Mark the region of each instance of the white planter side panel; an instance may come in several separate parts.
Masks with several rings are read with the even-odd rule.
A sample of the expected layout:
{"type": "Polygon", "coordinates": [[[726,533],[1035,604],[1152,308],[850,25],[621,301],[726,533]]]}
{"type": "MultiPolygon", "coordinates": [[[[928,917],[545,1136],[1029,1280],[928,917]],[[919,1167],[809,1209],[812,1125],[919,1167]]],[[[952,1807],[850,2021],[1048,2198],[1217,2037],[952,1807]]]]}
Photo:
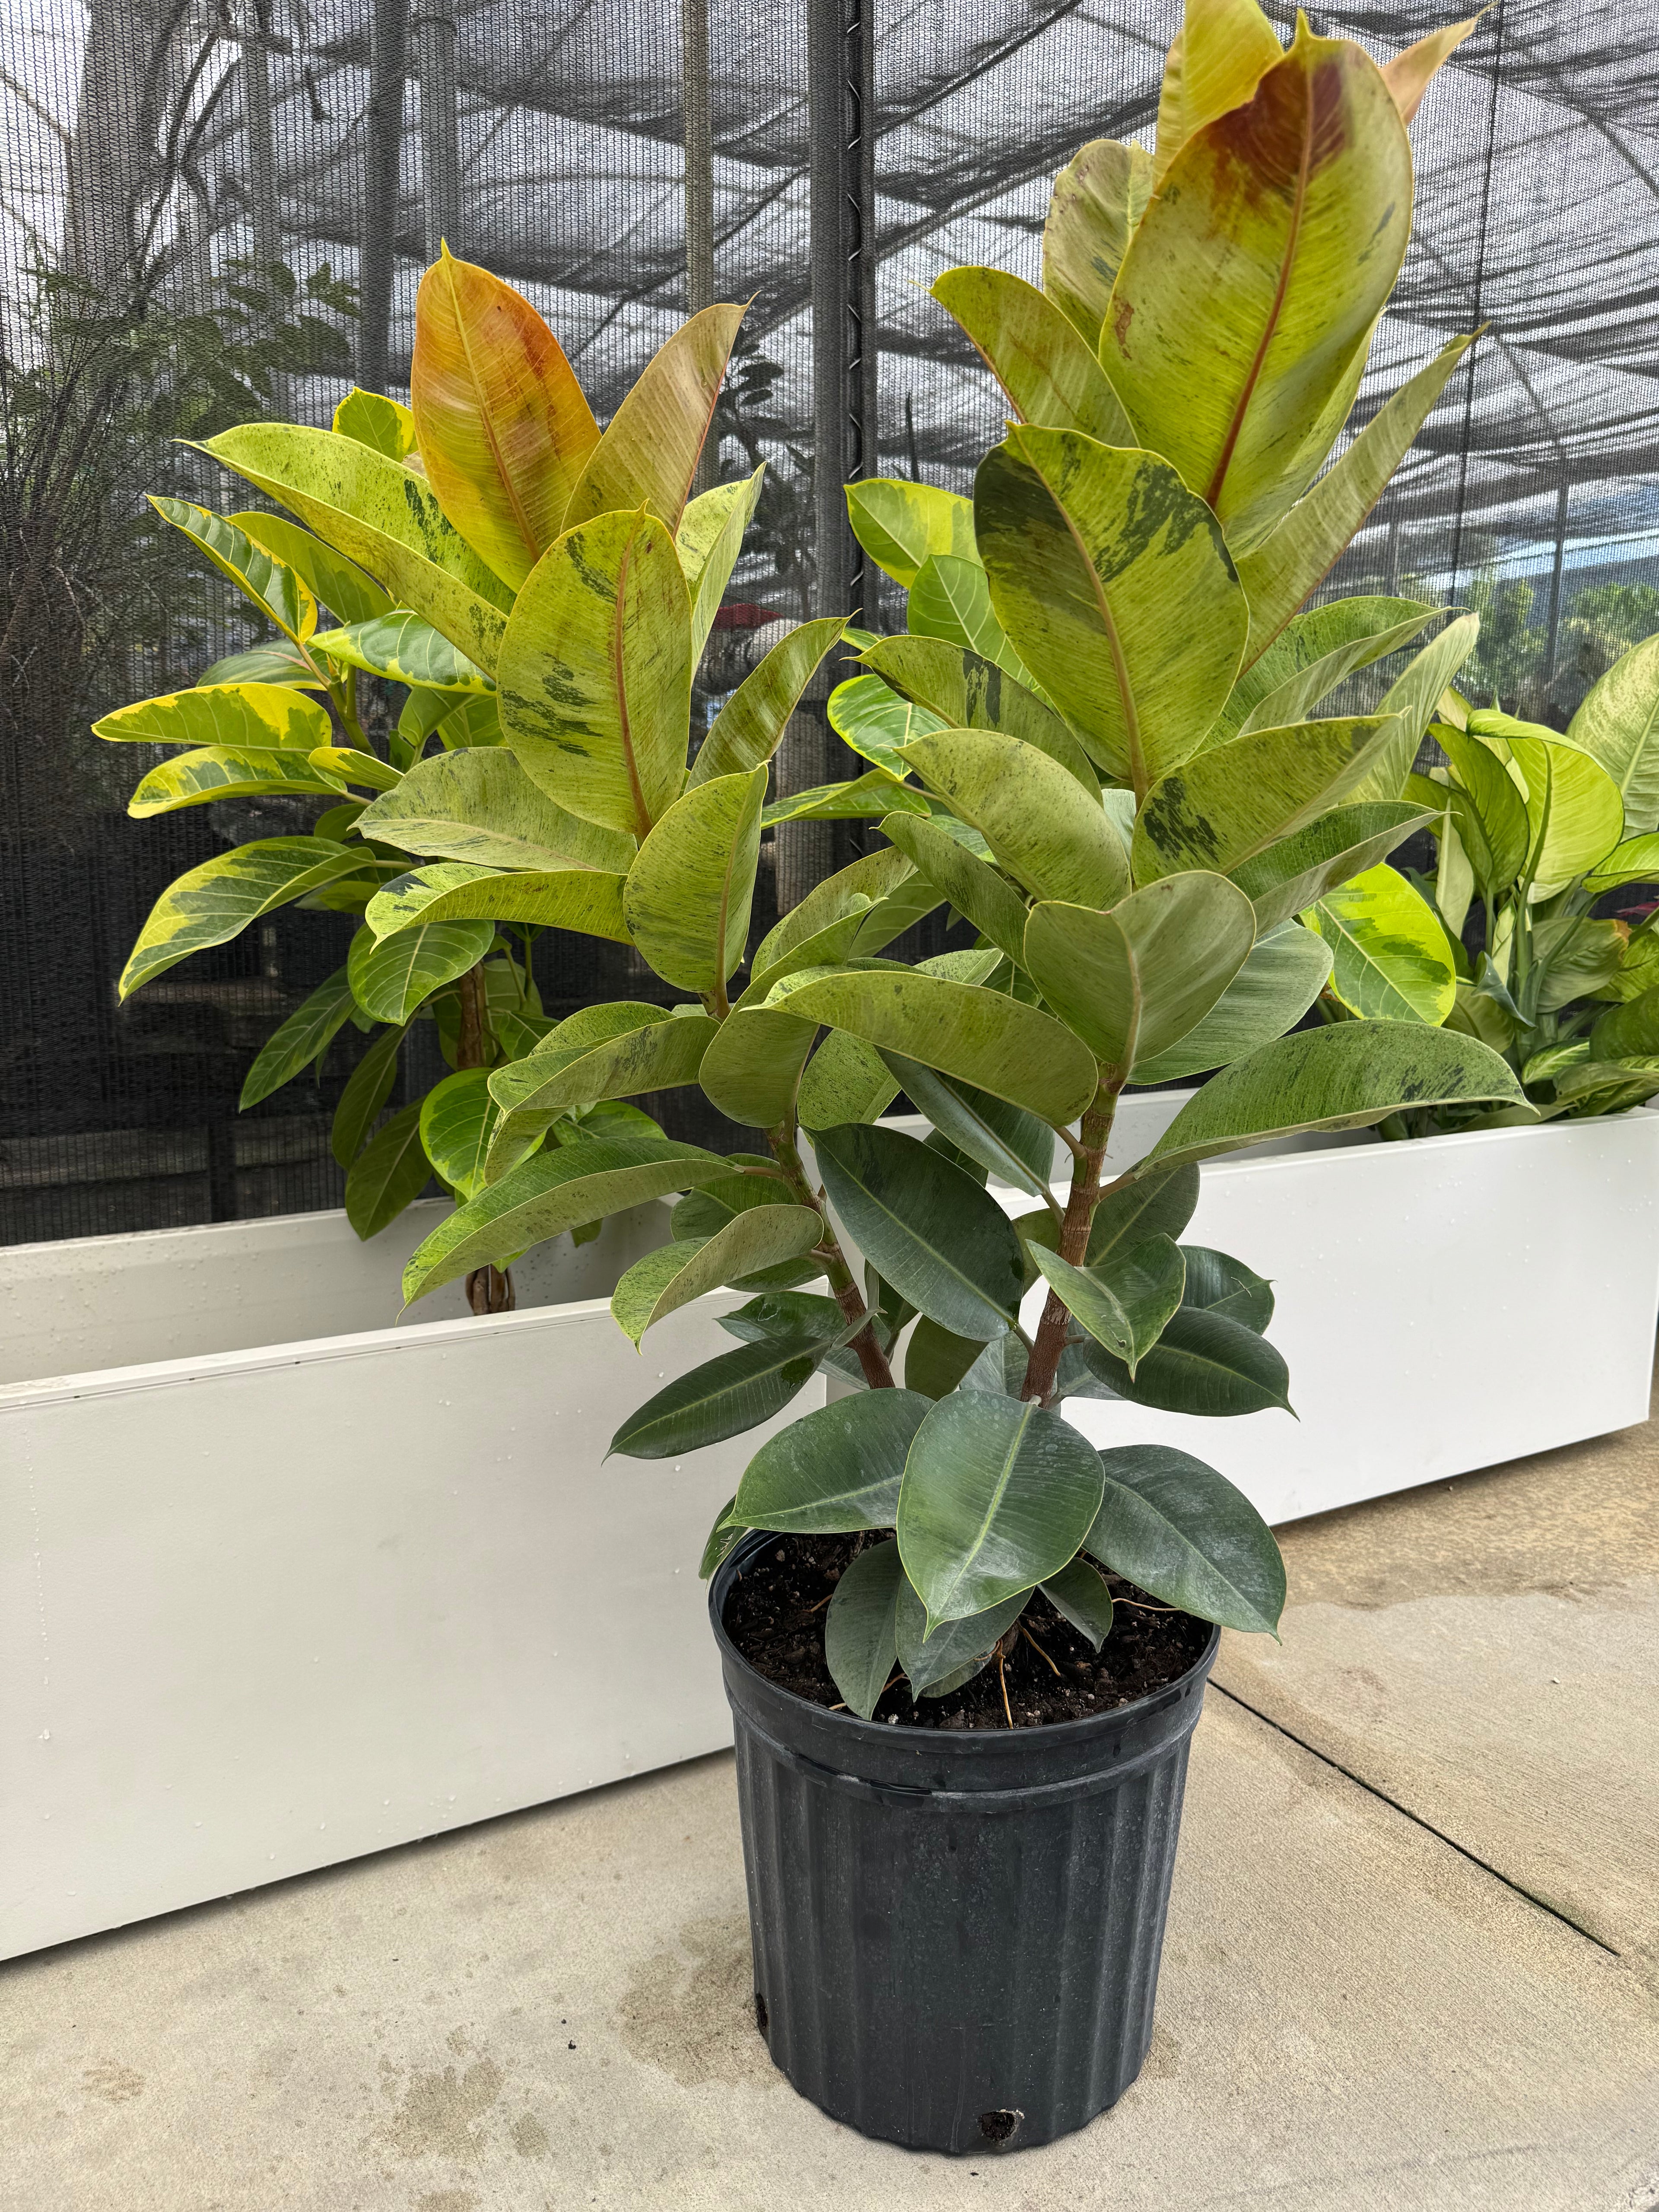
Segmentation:
{"type": "MultiPolygon", "coordinates": [[[[1287,1361],[1295,1418],[1277,1410],[1222,1420],[1152,1412],[1118,1401],[1070,1400],[1066,1416],[1100,1447],[1156,1442],[1211,1462],[1242,1488],[1270,1522],[1283,1522],[1631,1425],[1647,1419],[1659,1303],[1659,1113],[1639,1111],[1601,1120],[1398,1142],[1375,1141],[1365,1133],[1290,1140],[1204,1164],[1198,1208],[1182,1241],[1221,1249],[1273,1280],[1278,1307],[1267,1335],[1287,1361]]],[[[1107,1165],[1118,1173],[1149,1151],[1185,1100],[1182,1093],[1130,1097],[1121,1106],[1107,1165]]],[[[1034,1198],[993,1184],[1011,1215],[1030,1211],[1034,1198]]],[[[1033,1328],[1045,1294],[1030,1294],[1022,1317],[1033,1328]]],[[[921,1133],[929,1125],[910,1117],[894,1125],[921,1133]]]]}
{"type": "Polygon", "coordinates": [[[1159,1442],[1204,1457],[1238,1484],[1270,1522],[1283,1522],[1474,1470],[1640,1422],[1647,1418],[1659,1302],[1659,1115],[1643,1113],[1579,1123],[1347,1147],[1268,1159],[1228,1158],[1205,1165],[1199,1207],[1182,1240],[1222,1249],[1273,1281],[1278,1309],[1268,1335],[1286,1359],[1297,1419],[1278,1410],[1223,1421],[1158,1413],[1110,1401],[1071,1401],[1067,1416],[1098,1444],[1159,1442]]]}
{"type": "MultiPolygon", "coordinates": [[[[339,1210],[137,1234],[0,1248],[0,1384],[338,1335],[399,1324],[401,1270],[416,1246],[450,1210],[447,1200],[414,1204],[380,1235],[363,1243],[339,1210]]],[[[666,1209],[654,1203],[612,1217],[596,1240],[577,1248],[567,1236],[531,1250],[513,1271],[520,1308],[610,1295],[621,1272],[668,1236],[666,1209]]],[[[404,1327],[466,1316],[463,1286],[458,1280],[420,1300],[401,1322],[404,1327]]]]}
{"type": "MultiPolygon", "coordinates": [[[[721,1291],[653,1328],[640,1358],[599,1301],[134,1366],[0,1389],[0,1956],[14,1954],[318,1867],[707,1752],[731,1741],[697,1563],[708,1529],[766,1429],[675,1462],[602,1458],[618,1421],[670,1376],[734,1346],[715,1319],[742,1299],[721,1291]]],[[[259,1244],[294,1245],[295,1224],[241,1224],[244,1269],[260,1267],[259,1244]]],[[[104,1239],[106,1276],[119,1276],[124,1249],[171,1239],[104,1239]]],[[[630,1257],[624,1236],[610,1242],[610,1276],[630,1257]]],[[[792,1416],[823,1400],[816,1380],[793,1402],[792,1416]]],[[[243,1314],[265,1293],[240,1278],[243,1314]]]]}

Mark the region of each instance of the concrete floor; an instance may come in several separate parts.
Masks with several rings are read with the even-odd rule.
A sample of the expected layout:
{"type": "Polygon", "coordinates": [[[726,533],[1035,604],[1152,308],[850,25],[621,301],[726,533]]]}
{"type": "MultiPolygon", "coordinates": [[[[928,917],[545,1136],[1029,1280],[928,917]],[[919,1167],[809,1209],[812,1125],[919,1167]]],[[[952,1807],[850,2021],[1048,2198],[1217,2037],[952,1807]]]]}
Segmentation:
{"type": "Polygon", "coordinates": [[[1151,2063],[1115,2111],[1048,2148],[961,2163],[868,2142],[805,2105],[773,2069],[754,2027],[731,1761],[721,1756],[16,1963],[0,1982],[0,2207],[6,2212],[929,2212],[969,2200],[1010,2212],[1656,2212],[1659,2183],[1659,1428],[1621,1435],[1286,1530],[1292,1598],[1282,1646],[1231,1637],[1195,1741],[1151,2063]]]}

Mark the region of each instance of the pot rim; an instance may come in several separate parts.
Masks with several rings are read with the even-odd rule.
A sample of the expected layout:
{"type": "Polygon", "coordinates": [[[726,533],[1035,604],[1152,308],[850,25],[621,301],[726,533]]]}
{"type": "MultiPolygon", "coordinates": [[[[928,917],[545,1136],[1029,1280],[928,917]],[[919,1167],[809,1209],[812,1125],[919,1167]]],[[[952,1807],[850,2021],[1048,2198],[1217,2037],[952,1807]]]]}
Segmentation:
{"type": "Polygon", "coordinates": [[[897,1722],[866,1721],[847,1711],[823,1707],[765,1676],[741,1653],[724,1627],[724,1602],[743,1565],[766,1545],[789,1533],[755,1530],[738,1541],[710,1577],[708,1610],[723,1664],[738,1668],[768,1695],[782,1699],[823,1721],[854,1731],[850,1741],[963,1749],[969,1746],[1026,1744],[1036,1750],[1064,1741],[1079,1742],[1091,1731],[1113,1731],[1204,1685],[1218,1650],[1221,1627],[1210,1622],[1208,1638],[1200,1656],[1182,1675],[1125,1703],[1060,1722],[1009,1729],[978,1728],[948,1731],[897,1722]]]}

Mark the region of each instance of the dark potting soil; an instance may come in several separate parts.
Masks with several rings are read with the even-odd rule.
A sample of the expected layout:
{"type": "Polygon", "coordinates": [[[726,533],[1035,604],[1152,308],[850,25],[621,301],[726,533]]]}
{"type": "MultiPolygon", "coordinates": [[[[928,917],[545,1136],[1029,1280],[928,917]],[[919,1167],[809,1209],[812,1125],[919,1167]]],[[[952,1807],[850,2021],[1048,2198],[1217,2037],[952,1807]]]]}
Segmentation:
{"type": "MultiPolygon", "coordinates": [[[[1180,1679],[1202,1656],[1210,1625],[1160,1605],[1120,1577],[1106,1575],[1115,1602],[1113,1626],[1098,1655],[1038,1591],[1021,1615],[1022,1634],[999,1668],[996,1660],[955,1692],[912,1702],[907,1682],[897,1673],[875,1708],[875,1720],[951,1729],[1008,1727],[1049,1725],[1110,1710],[1180,1679]]],[[[726,1631],[745,1659],[769,1680],[829,1709],[842,1705],[824,1656],[823,1615],[842,1572],[867,1538],[781,1536],[749,1563],[728,1595],[724,1619],[726,1631]]]]}

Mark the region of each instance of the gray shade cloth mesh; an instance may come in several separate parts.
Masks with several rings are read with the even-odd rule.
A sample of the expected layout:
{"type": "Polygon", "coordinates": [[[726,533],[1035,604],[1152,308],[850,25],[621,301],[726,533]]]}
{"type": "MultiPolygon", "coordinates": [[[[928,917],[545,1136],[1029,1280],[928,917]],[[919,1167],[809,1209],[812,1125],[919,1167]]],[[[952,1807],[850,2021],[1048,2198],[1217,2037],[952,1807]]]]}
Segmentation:
{"type": "MultiPolygon", "coordinates": [[[[106,1233],[337,1204],[326,1127],[354,1048],[240,1119],[235,1096],[260,1038],[344,957],[346,918],[289,909],[116,1006],[112,981],[149,902],[177,871],[234,842],[306,826],[270,804],[229,804],[137,824],[122,813],[139,749],[100,746],[87,724],[111,704],[183,682],[255,637],[234,600],[143,523],[146,489],[251,504],[175,438],[258,411],[323,423],[354,376],[405,389],[416,283],[439,239],[518,283],[555,325],[602,418],[688,306],[685,133],[704,102],[685,94],[680,10],[664,0],[12,0],[0,27],[7,605],[0,705],[0,1241],[106,1233]],[[96,396],[59,512],[40,495],[44,447],[64,462],[64,393],[96,396]],[[256,396],[187,421],[190,372],[216,351],[256,396]]],[[[1472,680],[1517,711],[1560,722],[1619,650],[1659,625],[1659,14],[1603,0],[1498,0],[1431,88],[1412,133],[1418,168],[1415,243],[1361,392],[1356,424],[1455,331],[1487,331],[1327,591],[1399,591],[1480,608],[1484,639],[1472,680]]],[[[1151,137],[1162,58],[1179,12],[1165,0],[881,0],[874,6],[879,438],[883,471],[964,489],[1001,416],[985,373],[927,291],[939,270],[982,260],[1036,277],[1048,179],[1090,137],[1151,137]]],[[[704,682],[719,692],[721,649],[762,613],[798,620],[814,609],[807,9],[827,0],[707,0],[716,296],[753,300],[725,415],[724,472],[765,456],[775,479],[704,682]]],[[[538,973],[550,1012],[652,988],[623,949],[560,935],[540,946],[538,973]]],[[[1313,27],[1386,55],[1444,20],[1419,0],[1319,10],[1313,27]]],[[[744,1141],[683,1094],[653,1103],[677,1132],[726,1144],[744,1141]]],[[[432,1079],[430,1036],[412,1048],[404,1086],[432,1079]]],[[[763,927],[777,896],[769,865],[756,912],[763,927]]]]}

